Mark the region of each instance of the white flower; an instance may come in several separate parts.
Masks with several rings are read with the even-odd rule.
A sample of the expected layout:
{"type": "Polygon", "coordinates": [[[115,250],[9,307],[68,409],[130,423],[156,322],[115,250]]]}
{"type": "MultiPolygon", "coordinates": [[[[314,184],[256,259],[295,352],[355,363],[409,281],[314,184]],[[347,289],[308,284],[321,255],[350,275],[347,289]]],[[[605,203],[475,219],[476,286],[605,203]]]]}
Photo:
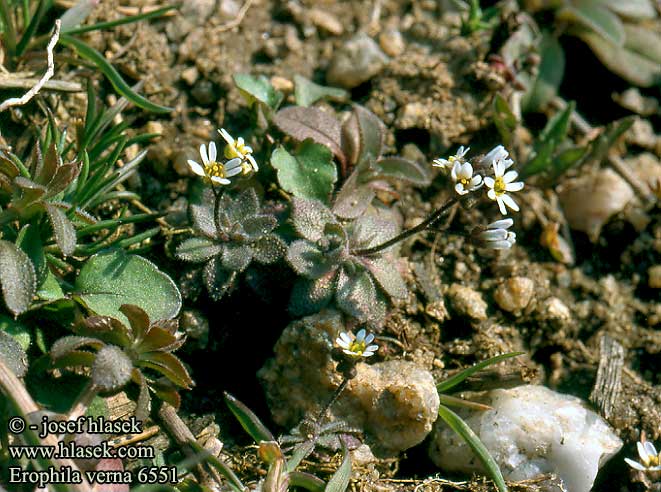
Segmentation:
{"type": "Polygon", "coordinates": [[[345,354],[353,358],[370,357],[378,350],[378,345],[375,344],[369,345],[374,339],[374,334],[366,334],[366,329],[361,329],[357,334],[341,332],[339,336],[336,340],[336,344],[341,348],[345,354]]]}
{"type": "Polygon", "coordinates": [[[491,249],[510,249],[516,241],[516,234],[507,230],[512,226],[514,222],[510,217],[506,219],[502,219],[488,224],[486,228],[476,234],[476,237],[483,247],[491,249]]]}
{"type": "Polygon", "coordinates": [[[455,161],[450,175],[455,183],[455,191],[460,195],[464,195],[479,188],[483,185],[482,176],[478,175],[473,176],[473,166],[468,162],[462,163],[456,160],[455,161]]]}
{"type": "Polygon", "coordinates": [[[250,146],[245,145],[244,139],[240,137],[235,140],[223,127],[218,132],[227,143],[224,149],[224,156],[228,159],[232,159],[237,158],[241,159],[241,172],[245,175],[253,172],[257,172],[259,168],[252,154],[253,150],[250,146]]]}
{"type": "Polygon", "coordinates": [[[200,154],[202,161],[202,165],[192,159],[187,161],[189,166],[194,173],[208,180],[214,185],[227,185],[231,182],[228,178],[241,173],[241,159],[235,158],[225,163],[217,162],[217,150],[214,142],[210,142],[208,152],[205,144],[200,145],[200,154]]]}
{"type": "Polygon", "coordinates": [[[513,160],[509,158],[509,154],[507,150],[502,145],[498,145],[488,152],[485,156],[480,159],[480,164],[486,167],[498,161],[503,161],[506,170],[513,165],[513,160]]]}
{"type": "Polygon", "coordinates": [[[511,171],[505,172],[506,168],[506,164],[501,160],[493,162],[494,178],[489,177],[485,177],[484,181],[489,189],[487,194],[490,199],[497,201],[501,214],[507,215],[507,207],[515,211],[519,211],[519,208],[515,201],[506,193],[520,191],[524,186],[524,182],[513,182],[518,176],[517,171],[511,171]]]}
{"type": "Polygon", "coordinates": [[[661,453],[657,453],[654,445],[648,441],[643,442],[637,442],[637,448],[640,459],[640,463],[625,457],[625,462],[635,469],[640,471],[651,472],[661,471],[661,453]]]}
{"type": "Polygon", "coordinates": [[[447,159],[441,158],[435,159],[432,164],[435,167],[439,167],[443,169],[447,169],[451,166],[456,162],[463,162],[465,161],[464,157],[471,147],[465,148],[460,146],[456,154],[451,156],[447,159]]]}

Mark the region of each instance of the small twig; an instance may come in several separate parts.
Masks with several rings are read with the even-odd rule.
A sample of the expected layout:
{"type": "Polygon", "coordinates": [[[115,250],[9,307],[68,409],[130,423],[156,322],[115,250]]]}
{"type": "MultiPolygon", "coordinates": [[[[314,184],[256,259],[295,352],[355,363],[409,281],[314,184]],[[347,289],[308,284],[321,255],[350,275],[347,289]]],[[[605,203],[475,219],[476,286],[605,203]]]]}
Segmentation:
{"type": "MultiPolygon", "coordinates": [[[[38,83],[39,79],[32,77],[24,77],[17,73],[4,73],[0,75],[0,89],[30,89],[38,83]]],[[[80,83],[53,79],[46,82],[42,89],[65,92],[83,92],[83,87],[80,83]]]]}
{"type": "Polygon", "coordinates": [[[6,100],[0,104],[0,113],[11,107],[24,105],[30,101],[41,89],[47,81],[51,79],[54,74],[54,60],[53,49],[59,39],[61,20],[56,20],[53,34],[47,46],[47,60],[48,66],[45,74],[33,87],[20,98],[11,98],[6,100]]]}
{"type": "Polygon", "coordinates": [[[234,19],[220,26],[217,30],[219,32],[224,32],[232,29],[240,25],[248,10],[252,4],[253,0],[246,0],[237,15],[234,19]]]}

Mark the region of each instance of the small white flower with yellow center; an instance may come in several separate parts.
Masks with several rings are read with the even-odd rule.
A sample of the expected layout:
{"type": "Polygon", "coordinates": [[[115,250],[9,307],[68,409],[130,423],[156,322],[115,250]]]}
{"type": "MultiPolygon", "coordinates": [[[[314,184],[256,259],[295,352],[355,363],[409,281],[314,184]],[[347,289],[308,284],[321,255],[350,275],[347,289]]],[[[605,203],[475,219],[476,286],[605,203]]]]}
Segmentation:
{"type": "Polygon", "coordinates": [[[224,156],[228,159],[232,159],[237,158],[241,159],[241,172],[245,175],[258,171],[258,166],[252,154],[253,150],[250,146],[245,145],[244,139],[240,137],[235,140],[223,127],[218,131],[227,144],[224,149],[224,156]]]}
{"type": "Polygon", "coordinates": [[[456,154],[447,158],[449,159],[440,158],[433,160],[432,165],[446,170],[453,166],[456,161],[462,163],[465,161],[464,157],[470,149],[470,147],[466,148],[460,146],[456,154]]]}
{"type": "Polygon", "coordinates": [[[516,242],[516,234],[507,230],[512,226],[514,222],[510,217],[493,222],[487,225],[486,228],[478,232],[475,236],[481,246],[486,248],[498,250],[505,249],[510,249],[516,242]]]}
{"type": "Polygon", "coordinates": [[[519,211],[518,204],[506,193],[520,191],[524,186],[524,182],[513,182],[518,176],[517,171],[513,171],[504,172],[507,169],[505,161],[500,160],[493,162],[494,177],[485,177],[484,182],[489,189],[487,195],[491,200],[495,200],[498,204],[501,214],[507,215],[507,207],[515,211],[519,211]]]}
{"type": "Polygon", "coordinates": [[[634,469],[645,472],[656,472],[661,471],[661,453],[657,453],[654,445],[648,441],[643,442],[637,442],[637,448],[640,459],[640,463],[625,457],[625,462],[634,469]]]}
{"type": "Polygon", "coordinates": [[[217,151],[215,143],[211,142],[208,148],[208,152],[205,144],[200,145],[200,155],[202,160],[202,164],[190,159],[187,162],[191,170],[197,175],[202,177],[211,182],[212,185],[229,185],[231,182],[228,178],[241,173],[241,159],[236,158],[232,159],[225,163],[217,162],[217,151]]]}
{"type": "Polygon", "coordinates": [[[378,345],[374,344],[369,345],[374,339],[374,334],[367,334],[365,329],[361,329],[357,334],[341,332],[339,336],[336,340],[336,344],[341,348],[345,354],[353,358],[366,358],[372,356],[378,349],[378,345]]]}
{"type": "Polygon", "coordinates": [[[455,161],[451,171],[451,176],[455,184],[455,191],[460,195],[464,195],[479,188],[483,185],[483,180],[482,176],[478,175],[473,176],[473,168],[470,162],[461,163],[460,161],[455,161]]]}

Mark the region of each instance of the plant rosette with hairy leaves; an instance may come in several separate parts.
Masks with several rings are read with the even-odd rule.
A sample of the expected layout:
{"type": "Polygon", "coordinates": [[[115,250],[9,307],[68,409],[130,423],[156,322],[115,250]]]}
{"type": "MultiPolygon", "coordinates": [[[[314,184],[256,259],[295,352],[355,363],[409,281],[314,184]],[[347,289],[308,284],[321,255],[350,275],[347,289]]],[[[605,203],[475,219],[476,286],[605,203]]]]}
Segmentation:
{"type": "Polygon", "coordinates": [[[90,367],[91,381],[99,391],[114,392],[119,390],[131,381],[139,385],[140,390],[137,402],[136,416],[143,418],[148,415],[150,403],[150,390],[161,399],[178,408],[180,401],[177,388],[190,389],[194,384],[185,367],[173,352],[183,345],[186,337],[177,335],[178,324],[176,320],[157,321],[152,323],[146,313],[137,306],[125,304],[119,309],[129,321],[128,327],[116,319],[108,316],[91,316],[84,319],[74,327],[77,335],[66,336],[56,341],[51,348],[50,353],[54,368],[90,367]],[[96,348],[96,353],[80,349],[84,347],[96,348]],[[151,372],[163,377],[153,377],[151,372]]]}
{"type": "Polygon", "coordinates": [[[271,264],[282,258],[286,250],[286,246],[283,240],[273,232],[279,223],[273,214],[264,214],[254,188],[249,188],[239,194],[234,198],[228,194],[215,198],[210,189],[206,189],[200,204],[191,204],[190,212],[196,236],[186,240],[177,247],[175,255],[179,259],[195,263],[204,263],[203,278],[210,296],[215,300],[219,300],[234,287],[239,274],[247,269],[253,261],[263,264],[271,264]]]}
{"type": "Polygon", "coordinates": [[[362,322],[381,324],[385,317],[387,300],[391,298],[404,298],[407,294],[407,287],[396,268],[395,257],[392,247],[379,255],[365,256],[355,255],[354,251],[381,244],[396,235],[398,231],[398,225],[384,213],[369,211],[357,219],[346,224],[339,222],[333,213],[319,201],[294,198],[291,219],[296,231],[301,238],[291,243],[287,255],[287,261],[301,278],[296,283],[291,295],[290,310],[294,315],[303,315],[316,312],[333,302],[344,312],[362,322]]]}

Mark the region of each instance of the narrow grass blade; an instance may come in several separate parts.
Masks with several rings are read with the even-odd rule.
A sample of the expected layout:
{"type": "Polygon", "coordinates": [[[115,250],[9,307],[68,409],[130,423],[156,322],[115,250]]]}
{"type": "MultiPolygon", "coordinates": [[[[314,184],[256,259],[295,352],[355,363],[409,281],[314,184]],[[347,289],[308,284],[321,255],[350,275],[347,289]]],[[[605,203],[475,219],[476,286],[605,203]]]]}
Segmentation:
{"type": "Polygon", "coordinates": [[[343,440],[342,442],[342,446],[344,458],[342,463],[338,469],[333,475],[326,486],[326,492],[345,492],[348,488],[352,471],[352,464],[350,454],[343,440]]]}
{"type": "Polygon", "coordinates": [[[224,394],[226,403],[229,408],[246,432],[258,443],[262,441],[277,441],[272,434],[252,411],[240,401],[228,393],[224,394]]]}
{"type": "Polygon", "coordinates": [[[326,483],[322,480],[315,476],[308,473],[302,472],[298,472],[294,471],[289,473],[290,486],[299,487],[303,488],[311,492],[325,492],[326,483]]]}
{"type": "Polygon", "coordinates": [[[524,354],[524,352],[513,352],[496,356],[476,364],[473,366],[464,370],[442,382],[437,385],[437,390],[439,393],[443,393],[456,386],[475,373],[491,365],[506,359],[518,356],[524,354]]]}
{"type": "Polygon", "coordinates": [[[439,415],[447,425],[463,439],[471,448],[487,471],[488,476],[492,479],[500,492],[509,492],[498,465],[489,453],[487,449],[478,437],[460,417],[447,407],[441,405],[439,408],[439,415]]]}
{"type": "Polygon", "coordinates": [[[82,57],[95,64],[99,69],[108,79],[117,92],[140,108],[157,113],[165,113],[170,112],[172,108],[165,107],[151,102],[139,94],[133,91],[117,71],[105,58],[101,53],[79,40],[67,34],[62,34],[60,40],[61,44],[73,49],[82,57]]]}
{"type": "Polygon", "coordinates": [[[65,31],[63,28],[63,33],[70,34],[78,34],[96,30],[109,29],[121,25],[127,24],[158,17],[177,7],[174,6],[168,6],[149,12],[132,16],[128,16],[111,21],[97,23],[85,26],[67,28],[65,31]]]}

